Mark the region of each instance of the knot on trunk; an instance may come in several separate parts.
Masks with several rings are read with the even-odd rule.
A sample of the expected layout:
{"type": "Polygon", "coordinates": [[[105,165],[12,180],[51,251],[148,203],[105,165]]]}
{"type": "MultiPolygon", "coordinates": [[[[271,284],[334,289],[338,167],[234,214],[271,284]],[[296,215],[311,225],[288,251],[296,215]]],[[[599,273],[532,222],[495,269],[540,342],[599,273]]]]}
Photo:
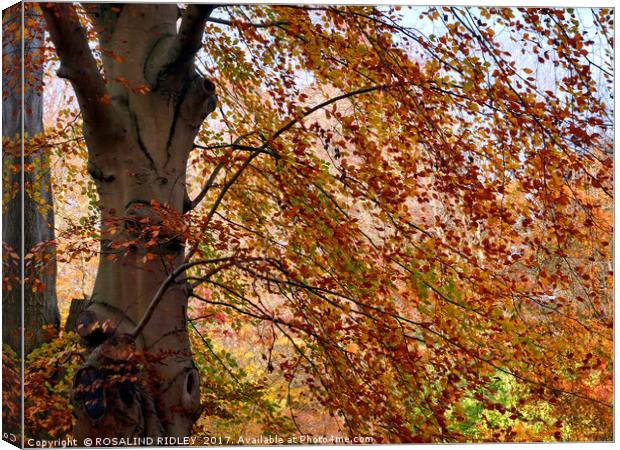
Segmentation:
{"type": "Polygon", "coordinates": [[[99,322],[95,313],[89,310],[85,310],[80,312],[76,320],[76,329],[78,334],[83,340],[88,347],[96,347],[105,341],[110,335],[112,331],[110,322],[108,321],[99,322]]]}
{"type": "Polygon", "coordinates": [[[175,408],[175,412],[179,413],[190,418],[194,421],[198,419],[202,411],[200,401],[200,397],[199,374],[197,369],[193,366],[184,368],[174,377],[165,392],[170,391],[176,393],[180,396],[180,402],[175,408]]]}
{"type": "Polygon", "coordinates": [[[108,183],[113,182],[117,177],[112,173],[104,173],[102,169],[92,161],[87,162],[87,170],[88,172],[94,180],[99,182],[108,183]]]}
{"type": "Polygon", "coordinates": [[[197,74],[189,83],[188,91],[181,104],[180,116],[195,130],[199,129],[202,123],[208,115],[215,110],[217,103],[217,97],[214,82],[197,74]]]}

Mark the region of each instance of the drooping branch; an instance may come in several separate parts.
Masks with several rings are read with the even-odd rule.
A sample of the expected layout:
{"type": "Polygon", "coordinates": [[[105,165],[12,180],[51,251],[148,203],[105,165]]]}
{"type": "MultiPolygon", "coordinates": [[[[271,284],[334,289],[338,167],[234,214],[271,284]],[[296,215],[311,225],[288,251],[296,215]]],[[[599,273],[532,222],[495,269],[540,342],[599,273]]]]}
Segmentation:
{"type": "Polygon", "coordinates": [[[220,364],[236,383],[240,384],[240,380],[232,371],[214,350],[209,342],[202,334],[195,325],[193,320],[189,318],[188,322],[194,330],[198,335],[209,351],[216,359],[218,362],[220,364]]]}
{"type": "MultiPolygon", "coordinates": [[[[41,3],[40,6],[50,34],[51,39],[54,44],[61,63],[58,76],[69,80],[72,84],[79,102],[86,124],[103,123],[110,121],[113,117],[106,84],[98,69],[96,62],[90,48],[86,34],[73,5],[68,3],[41,3]]],[[[97,132],[97,127],[89,127],[93,132],[97,132]]]]}
{"type": "Polygon", "coordinates": [[[316,332],[309,328],[293,322],[284,320],[280,318],[274,313],[262,307],[258,304],[240,293],[236,290],[218,281],[205,279],[203,282],[208,283],[223,290],[228,294],[247,304],[252,310],[242,308],[234,304],[205,298],[193,292],[189,295],[204,303],[215,306],[221,306],[232,310],[238,313],[261,321],[270,322],[274,324],[278,324],[311,337],[320,342],[325,343],[325,340],[316,332]]]}
{"type": "MultiPolygon", "coordinates": [[[[282,279],[262,274],[244,265],[236,264],[238,268],[248,273],[255,279],[260,279],[281,285],[285,285],[304,290],[328,302],[332,305],[341,308],[339,304],[328,298],[329,295],[348,301],[358,306],[360,310],[349,310],[354,313],[364,315],[374,320],[383,317],[389,317],[400,323],[404,323],[423,330],[460,349],[473,358],[492,367],[501,372],[527,383],[542,387],[551,391],[568,395],[613,409],[613,405],[597,398],[578,392],[572,391],[531,378],[512,369],[499,365],[491,359],[479,355],[450,336],[434,329],[430,324],[424,322],[413,320],[375,305],[370,304],[360,299],[322,287],[309,285],[305,281],[289,278],[289,274],[279,268],[277,264],[270,265],[285,274],[286,278],[282,279]]],[[[419,340],[414,336],[405,334],[405,338],[419,340]]]]}
{"type": "MultiPolygon", "coordinates": [[[[363,88],[334,97],[306,110],[301,116],[293,118],[280,128],[274,132],[272,136],[268,139],[259,147],[255,149],[239,168],[232,177],[223,187],[208,213],[205,224],[208,224],[217,210],[227,192],[236,182],[245,170],[252,162],[253,160],[268,149],[270,144],[305,118],[315,112],[325,107],[344,99],[380,90],[386,89],[390,86],[384,85],[363,88]]],[[[279,153],[274,150],[268,153],[278,159],[280,158],[279,153]]]]}
{"type": "Polygon", "coordinates": [[[212,218],[227,192],[236,182],[239,178],[243,172],[260,153],[257,151],[252,153],[235,173],[231,178],[224,186],[218,195],[209,212],[206,219],[205,224],[208,224],[212,218]]]}
{"type": "Polygon", "coordinates": [[[379,90],[387,89],[389,85],[380,85],[378,86],[373,86],[360,89],[353,91],[334,97],[306,110],[300,117],[292,119],[274,133],[268,142],[276,139],[306,117],[315,112],[323,108],[341,100],[363,94],[379,90]]]}
{"type": "MultiPolygon", "coordinates": [[[[223,187],[211,208],[207,217],[206,224],[208,224],[212,218],[227,192],[239,178],[243,172],[251,163],[254,159],[262,153],[267,153],[276,158],[280,158],[280,156],[275,150],[269,151],[269,145],[294,126],[308,116],[317,111],[341,100],[376,91],[386,89],[390,86],[384,85],[371,86],[346,93],[329,99],[306,110],[301,116],[293,118],[280,128],[274,132],[272,136],[268,139],[259,147],[254,148],[250,147],[239,147],[238,142],[243,136],[235,141],[230,147],[235,148],[252,151],[251,154],[227,183],[223,187]]],[[[201,147],[195,145],[196,149],[201,147]]]]}

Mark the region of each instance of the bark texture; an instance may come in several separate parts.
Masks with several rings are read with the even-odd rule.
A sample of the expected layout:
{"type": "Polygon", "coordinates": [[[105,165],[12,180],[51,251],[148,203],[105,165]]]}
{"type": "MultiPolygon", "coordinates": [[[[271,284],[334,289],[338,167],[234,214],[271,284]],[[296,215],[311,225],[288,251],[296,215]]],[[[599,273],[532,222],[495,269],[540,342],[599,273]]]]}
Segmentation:
{"type": "MultiPolygon", "coordinates": [[[[23,114],[25,136],[32,137],[43,132],[43,107],[42,98],[43,58],[39,50],[43,41],[42,17],[30,8],[25,13],[30,22],[28,37],[24,43],[24,66],[29,75],[27,88],[24,92],[25,111],[22,111],[21,66],[21,35],[4,36],[3,45],[3,61],[13,69],[6,70],[3,76],[3,129],[3,136],[12,142],[5,148],[3,165],[5,192],[11,198],[3,205],[3,246],[6,251],[11,251],[18,255],[18,259],[11,259],[5,268],[6,272],[3,284],[3,339],[19,354],[21,350],[21,300],[20,274],[22,239],[25,254],[31,253],[36,245],[55,240],[53,202],[50,172],[44,149],[32,148],[26,138],[24,152],[24,166],[32,168],[24,172],[22,185],[21,142],[21,123],[23,114]],[[23,219],[22,214],[22,192],[23,196],[23,219]]],[[[36,270],[26,270],[23,302],[24,312],[25,340],[24,345],[26,354],[48,340],[50,335],[44,331],[45,325],[57,330],[59,326],[59,317],[56,294],[56,265],[53,246],[46,246],[47,262],[36,270]],[[34,279],[44,286],[43,290],[32,291],[34,279]]],[[[7,10],[5,20],[12,22],[21,20],[20,6],[16,6],[7,10]]],[[[16,33],[20,28],[8,27],[16,33]]]]}
{"type": "Polygon", "coordinates": [[[184,11],[178,30],[179,10],[175,4],[84,4],[95,26],[103,57],[103,74],[99,71],[73,6],[66,4],[41,5],[61,63],[58,74],[72,82],[83,116],[83,129],[89,152],[88,169],[97,186],[102,227],[101,256],[93,294],[77,320],[77,328],[91,352],[76,376],[73,397],[77,419],[75,435],[81,442],[85,437],[188,436],[200,412],[199,377],[191,355],[186,322],[188,290],[183,284],[166,283],[170,273],[184,262],[185,246],[174,227],[169,227],[166,215],[182,214],[187,195],[185,183],[187,160],[201,123],[215,107],[214,85],[195,72],[194,56],[200,46],[205,22],[213,7],[193,5],[184,11]],[[149,310],[149,305],[163,284],[167,286],[149,320],[136,336],[136,326],[149,310]],[[144,231],[149,225],[162,227],[154,244],[147,245],[144,231]]]}

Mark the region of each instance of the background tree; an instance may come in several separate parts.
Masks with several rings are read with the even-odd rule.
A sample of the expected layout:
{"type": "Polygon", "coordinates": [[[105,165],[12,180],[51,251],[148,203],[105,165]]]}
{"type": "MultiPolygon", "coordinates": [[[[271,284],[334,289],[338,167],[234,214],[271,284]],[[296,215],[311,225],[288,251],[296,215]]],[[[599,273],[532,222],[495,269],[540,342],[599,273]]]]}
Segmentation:
{"type": "Polygon", "coordinates": [[[3,231],[2,235],[3,253],[2,313],[3,317],[3,429],[12,444],[20,443],[22,427],[21,362],[25,356],[22,352],[22,341],[26,354],[50,339],[60,325],[56,296],[56,263],[54,251],[54,221],[50,171],[46,154],[39,145],[42,131],[42,99],[43,55],[40,49],[43,44],[43,22],[36,10],[29,7],[24,12],[24,22],[22,22],[22,5],[15,5],[3,11],[2,19],[3,29],[3,96],[2,100],[3,142],[3,231]],[[26,278],[22,298],[21,262],[26,264],[26,278]],[[24,81],[25,89],[21,89],[24,71],[30,75],[24,81]],[[27,36],[22,35],[23,25],[27,26],[30,32],[27,36]],[[24,103],[29,106],[26,111],[22,111],[22,94],[24,103]],[[22,327],[22,312],[25,316],[25,331],[22,327]]]}
{"type": "Polygon", "coordinates": [[[24,27],[28,29],[28,34],[22,38],[21,5],[3,11],[3,25],[6,38],[3,42],[3,142],[5,183],[3,209],[3,262],[5,266],[5,278],[3,284],[3,315],[4,319],[3,338],[17,353],[21,352],[21,328],[23,299],[26,332],[24,346],[27,354],[50,338],[50,331],[57,330],[60,322],[56,296],[56,264],[54,246],[55,232],[49,154],[41,146],[41,134],[43,130],[43,117],[42,84],[44,59],[42,53],[44,26],[39,12],[31,5],[24,11],[24,27]],[[21,298],[21,261],[22,243],[26,256],[24,298],[21,298]],[[22,72],[21,55],[21,44],[23,38],[24,45],[23,62],[26,71],[22,72]],[[22,115],[23,113],[24,150],[22,167],[22,115]],[[29,75],[25,79],[25,90],[21,89],[21,81],[25,72],[29,75]],[[26,110],[22,111],[22,94],[26,110]]]}
{"type": "MultiPolygon", "coordinates": [[[[397,8],[301,6],[246,7],[109,4],[41,5],[60,63],[59,75],[70,80],[80,105],[90,173],[96,185],[100,224],[86,219],[71,233],[101,240],[99,267],[90,304],[79,318],[78,330],[90,352],[77,375],[73,396],[77,418],[76,435],[187,435],[200,411],[198,372],[211,376],[209,364],[220,364],[238,385],[244,382],[228,356],[213,349],[210,335],[220,323],[232,334],[254,325],[266,373],[280,373],[290,392],[304,385],[346,434],[393,442],[468,440],[562,439],[570,435],[599,439],[610,438],[612,369],[611,238],[612,159],[610,155],[612,12],[608,10],[441,8],[401,11],[397,8]],[[190,349],[203,348],[215,356],[207,361],[199,351],[194,364],[190,349]]],[[[289,396],[290,420],[301,435],[294,401],[289,396]]],[[[203,376],[203,384],[211,394],[222,386],[203,376]]],[[[265,416],[265,428],[278,422],[274,414],[265,416]]]]}

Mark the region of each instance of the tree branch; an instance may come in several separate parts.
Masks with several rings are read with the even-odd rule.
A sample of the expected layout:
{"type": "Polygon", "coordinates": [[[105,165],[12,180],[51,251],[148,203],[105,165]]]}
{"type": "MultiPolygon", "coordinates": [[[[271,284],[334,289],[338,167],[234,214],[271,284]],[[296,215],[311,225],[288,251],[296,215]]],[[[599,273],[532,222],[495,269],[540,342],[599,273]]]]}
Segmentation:
{"type": "Polygon", "coordinates": [[[187,6],[182,16],[177,35],[165,35],[155,44],[146,60],[144,71],[146,80],[154,86],[167,79],[174,79],[173,73],[179,74],[186,73],[181,77],[183,81],[194,72],[193,61],[202,44],[202,39],[207,19],[212,12],[218,5],[191,4],[187,6]]]}
{"type": "Polygon", "coordinates": [[[217,354],[213,349],[210,344],[194,324],[192,319],[188,319],[188,321],[194,330],[196,332],[210,352],[231,377],[239,384],[241,384],[241,381],[239,379],[217,354]]]}
{"type": "Polygon", "coordinates": [[[73,5],[68,3],[39,3],[51,38],[55,46],[61,65],[58,71],[58,76],[69,80],[73,85],[85,122],[93,132],[97,132],[97,125],[105,122],[113,118],[108,92],[105,82],[99,71],[95,60],[90,48],[86,34],[73,5]]]}
{"type": "Polygon", "coordinates": [[[181,22],[177,39],[173,63],[182,63],[191,60],[201,47],[203,35],[207,20],[212,12],[218,5],[206,5],[192,4],[187,6],[181,22]]]}
{"type": "Polygon", "coordinates": [[[215,264],[229,261],[235,257],[221,257],[223,258],[203,259],[182,264],[175,269],[163,282],[158,289],[146,310],[142,318],[131,334],[132,338],[135,339],[140,335],[150,320],[155,310],[163,298],[166,291],[176,280],[179,275],[191,268],[200,265],[215,264]]]}
{"type": "Polygon", "coordinates": [[[236,182],[243,172],[260,153],[258,150],[250,155],[246,161],[242,164],[229,181],[225,184],[212,206],[208,214],[205,222],[205,226],[210,223],[212,218],[227,192],[232,186],[236,182]]]}
{"type": "MultiPolygon", "coordinates": [[[[252,154],[246,163],[248,164],[260,153],[265,153],[277,158],[276,154],[267,149],[266,145],[259,147],[246,146],[238,143],[243,139],[255,133],[251,132],[238,137],[235,141],[230,144],[226,144],[207,147],[196,144],[194,144],[194,148],[204,149],[207,150],[212,149],[231,148],[234,150],[243,150],[252,152],[252,154]]],[[[219,163],[214,170],[199,194],[195,199],[189,202],[186,212],[195,208],[204,198],[212,186],[219,171],[223,168],[223,164],[219,163]]],[[[227,182],[222,192],[216,201],[218,205],[225,193],[230,187],[227,182]]],[[[233,183],[241,173],[237,172],[233,177],[233,183]]],[[[208,223],[213,215],[211,212],[207,221],[208,223]]]]}
{"type": "Polygon", "coordinates": [[[306,110],[300,117],[292,119],[274,133],[268,142],[275,140],[282,134],[292,128],[296,124],[314,112],[338,101],[358,95],[373,92],[373,91],[385,89],[389,87],[388,85],[380,85],[378,86],[373,86],[364,88],[340,95],[327,100],[313,107],[306,110]]]}
{"type": "Polygon", "coordinates": [[[200,192],[197,197],[190,201],[188,205],[184,208],[184,212],[188,212],[194,209],[204,198],[210,189],[213,185],[217,176],[221,170],[225,165],[222,163],[218,163],[200,192]]]}
{"type": "Polygon", "coordinates": [[[204,150],[213,150],[229,148],[233,150],[238,150],[243,151],[254,152],[258,151],[258,152],[267,154],[271,156],[276,157],[274,153],[266,149],[260,147],[256,147],[236,144],[232,144],[223,144],[208,146],[198,145],[200,144],[194,144],[194,148],[204,150]]]}

